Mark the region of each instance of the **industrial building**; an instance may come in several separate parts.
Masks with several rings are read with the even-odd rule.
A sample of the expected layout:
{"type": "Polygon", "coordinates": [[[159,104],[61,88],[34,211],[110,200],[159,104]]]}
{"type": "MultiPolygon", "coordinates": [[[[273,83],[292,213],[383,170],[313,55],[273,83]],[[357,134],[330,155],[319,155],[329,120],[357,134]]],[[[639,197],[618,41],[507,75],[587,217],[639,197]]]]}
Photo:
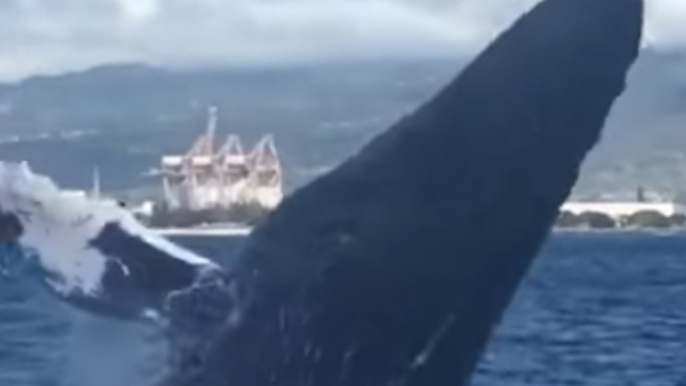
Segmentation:
{"type": "Polygon", "coordinates": [[[161,158],[162,170],[164,201],[167,208],[197,211],[219,208],[227,209],[237,204],[255,204],[268,209],[274,209],[283,199],[283,171],[273,136],[269,135],[263,137],[251,151],[245,152],[238,136],[229,134],[222,146],[215,146],[218,119],[217,108],[209,108],[209,119],[205,133],[199,137],[189,151],[182,155],[167,155],[161,158]]]}
{"type": "Polygon", "coordinates": [[[601,213],[613,219],[618,220],[635,215],[642,212],[653,212],[658,213],[663,216],[668,217],[686,213],[683,206],[673,202],[634,202],[628,201],[626,202],[568,202],[562,205],[560,211],[570,213],[574,215],[581,215],[585,213],[601,213]]]}

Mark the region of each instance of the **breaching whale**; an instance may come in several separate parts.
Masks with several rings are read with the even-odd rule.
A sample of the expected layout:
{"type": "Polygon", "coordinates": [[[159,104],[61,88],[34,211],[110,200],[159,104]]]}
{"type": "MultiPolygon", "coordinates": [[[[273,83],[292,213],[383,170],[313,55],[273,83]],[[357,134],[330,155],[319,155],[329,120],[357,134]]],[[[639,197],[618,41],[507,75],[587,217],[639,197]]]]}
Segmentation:
{"type": "Polygon", "coordinates": [[[251,238],[232,274],[247,300],[240,325],[225,332],[208,353],[202,385],[425,386],[455,386],[467,382],[488,339],[576,181],[583,158],[596,142],[614,101],[624,91],[627,72],[639,53],[644,5],[638,0],[547,0],[538,5],[506,31],[437,96],[389,129],[339,168],[291,196],[251,238]]]}
{"type": "MultiPolygon", "coordinates": [[[[545,0],[515,22],[438,95],[399,122],[335,170],[293,194],[251,235],[235,264],[223,270],[196,255],[154,237],[119,208],[88,207],[96,212],[79,244],[88,254],[79,263],[99,262],[68,281],[72,266],[59,263],[60,256],[41,260],[42,253],[79,253],[79,248],[41,249],[41,237],[25,238],[46,216],[32,216],[25,213],[50,211],[51,201],[32,196],[31,189],[12,189],[0,177],[0,210],[8,231],[1,231],[41,264],[64,299],[89,299],[80,306],[101,313],[101,308],[122,307],[125,315],[145,315],[140,309],[150,309],[170,321],[170,337],[177,340],[180,353],[166,385],[229,386],[453,386],[466,384],[489,338],[532,261],[577,178],[582,161],[598,139],[612,105],[625,88],[626,75],[639,53],[643,13],[643,0],[545,0]]],[[[57,227],[68,227],[68,222],[59,221],[57,227]]]]}

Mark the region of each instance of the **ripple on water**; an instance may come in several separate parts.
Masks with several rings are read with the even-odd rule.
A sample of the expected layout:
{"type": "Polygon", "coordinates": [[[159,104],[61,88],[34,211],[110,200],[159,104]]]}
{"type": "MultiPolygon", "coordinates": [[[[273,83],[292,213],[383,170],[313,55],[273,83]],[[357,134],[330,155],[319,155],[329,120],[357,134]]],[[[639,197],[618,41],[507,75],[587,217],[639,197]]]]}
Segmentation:
{"type": "MultiPolygon", "coordinates": [[[[485,356],[474,379],[474,386],[628,386],[676,386],[686,379],[686,237],[675,235],[670,236],[605,234],[559,234],[548,244],[524,284],[485,356]]],[[[165,347],[156,331],[138,326],[88,317],[54,301],[37,288],[12,280],[0,279],[0,385],[25,386],[140,386],[160,370],[165,347]],[[115,377],[123,374],[129,377],[127,382],[115,377]],[[112,379],[124,383],[112,384],[112,379]]],[[[209,256],[233,256],[240,247],[241,241],[236,239],[190,239],[183,242],[209,256]]]]}

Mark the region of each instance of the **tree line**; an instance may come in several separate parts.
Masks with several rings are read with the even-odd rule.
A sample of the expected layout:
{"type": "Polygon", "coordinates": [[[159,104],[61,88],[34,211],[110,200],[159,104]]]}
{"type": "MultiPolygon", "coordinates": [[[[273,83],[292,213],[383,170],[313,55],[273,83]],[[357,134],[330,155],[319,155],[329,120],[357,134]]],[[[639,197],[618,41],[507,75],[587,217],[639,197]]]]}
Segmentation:
{"type": "Polygon", "coordinates": [[[637,212],[631,215],[625,216],[618,219],[601,212],[585,212],[577,214],[567,211],[561,211],[555,224],[556,228],[565,229],[663,229],[684,227],[686,224],[686,215],[678,214],[667,216],[657,211],[646,210],[637,212]]]}

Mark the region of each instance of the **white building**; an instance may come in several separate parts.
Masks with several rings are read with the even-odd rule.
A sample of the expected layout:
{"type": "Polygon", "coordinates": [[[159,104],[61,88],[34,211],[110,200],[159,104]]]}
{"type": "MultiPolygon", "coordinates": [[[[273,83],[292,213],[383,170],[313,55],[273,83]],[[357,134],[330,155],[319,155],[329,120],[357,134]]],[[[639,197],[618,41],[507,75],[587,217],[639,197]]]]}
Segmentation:
{"type": "Polygon", "coordinates": [[[220,149],[215,149],[215,138],[217,123],[217,109],[212,107],[209,111],[209,121],[206,133],[202,135],[185,155],[170,155],[162,157],[163,188],[166,204],[172,208],[186,208],[192,210],[200,210],[221,207],[226,208],[238,203],[249,203],[253,202],[270,209],[276,207],[283,199],[283,173],[273,137],[269,135],[262,138],[252,151],[244,153],[239,137],[230,134],[224,144],[220,149]]]}
{"type": "Polygon", "coordinates": [[[673,215],[686,213],[685,207],[672,202],[634,202],[629,201],[625,202],[568,202],[562,205],[560,212],[568,212],[577,215],[590,212],[603,213],[616,220],[621,218],[628,217],[640,212],[648,211],[657,212],[668,217],[673,215]]]}

